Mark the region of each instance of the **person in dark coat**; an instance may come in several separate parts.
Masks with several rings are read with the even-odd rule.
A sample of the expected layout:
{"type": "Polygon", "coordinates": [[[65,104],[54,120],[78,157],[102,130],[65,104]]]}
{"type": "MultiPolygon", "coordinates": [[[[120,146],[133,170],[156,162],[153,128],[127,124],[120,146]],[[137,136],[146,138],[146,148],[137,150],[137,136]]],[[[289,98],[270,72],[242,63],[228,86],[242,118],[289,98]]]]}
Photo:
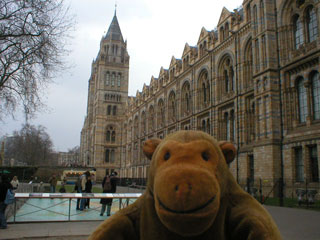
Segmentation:
{"type": "MultiPolygon", "coordinates": [[[[117,173],[115,172],[110,175],[112,176],[106,175],[104,178],[102,183],[103,193],[114,193],[116,192],[117,182],[117,173]]],[[[110,216],[111,214],[112,198],[104,198],[100,200],[100,202],[102,205],[100,216],[103,216],[107,206],[107,216],[110,216]]]]}
{"type": "Polygon", "coordinates": [[[4,203],[8,189],[13,189],[12,185],[11,185],[7,176],[6,175],[2,175],[2,181],[0,184],[0,229],[5,229],[7,228],[7,224],[5,216],[5,211],[7,206],[8,205],[4,203]]]}
{"type": "MultiPolygon", "coordinates": [[[[90,174],[87,178],[87,180],[85,190],[86,193],[92,193],[92,183],[90,174]]],[[[87,198],[86,201],[84,208],[90,208],[90,198],[87,198]]]]}

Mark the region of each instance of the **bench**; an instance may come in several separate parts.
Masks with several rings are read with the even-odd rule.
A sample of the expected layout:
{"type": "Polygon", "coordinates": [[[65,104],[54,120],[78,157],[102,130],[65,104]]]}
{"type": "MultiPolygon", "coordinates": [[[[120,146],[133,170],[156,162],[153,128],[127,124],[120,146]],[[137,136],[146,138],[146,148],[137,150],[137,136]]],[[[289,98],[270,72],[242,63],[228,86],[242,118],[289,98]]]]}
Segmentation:
{"type": "Polygon", "coordinates": [[[313,189],[308,190],[302,189],[296,189],[296,194],[298,198],[298,205],[301,206],[303,204],[311,205],[315,203],[315,196],[317,193],[317,191],[313,189]]]}

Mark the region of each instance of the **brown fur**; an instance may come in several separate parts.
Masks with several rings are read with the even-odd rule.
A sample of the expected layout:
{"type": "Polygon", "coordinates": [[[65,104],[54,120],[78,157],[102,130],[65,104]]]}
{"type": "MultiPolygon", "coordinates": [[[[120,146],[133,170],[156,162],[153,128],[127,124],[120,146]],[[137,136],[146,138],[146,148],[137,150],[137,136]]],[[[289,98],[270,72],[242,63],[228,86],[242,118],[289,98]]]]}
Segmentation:
{"type": "Polygon", "coordinates": [[[236,150],[232,143],[224,142],[218,142],[207,134],[197,131],[181,131],[168,136],[162,142],[158,139],[147,140],[143,148],[145,154],[148,158],[152,159],[146,192],[133,204],[120,211],[102,223],[90,237],[91,240],[109,239],[114,240],[133,240],[137,239],[150,240],[218,239],[253,240],[280,240],[281,236],[271,217],[263,207],[253,198],[241,189],[226,166],[235,158],[236,150]]]}

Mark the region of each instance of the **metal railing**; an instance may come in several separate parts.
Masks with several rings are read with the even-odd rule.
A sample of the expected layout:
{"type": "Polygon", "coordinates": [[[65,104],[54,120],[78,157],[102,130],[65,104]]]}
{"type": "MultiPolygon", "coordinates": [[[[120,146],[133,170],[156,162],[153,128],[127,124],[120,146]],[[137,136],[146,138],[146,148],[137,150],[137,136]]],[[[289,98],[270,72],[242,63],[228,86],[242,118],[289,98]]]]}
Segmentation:
{"type": "Polygon", "coordinates": [[[101,206],[99,202],[100,199],[113,199],[112,210],[113,213],[125,207],[134,202],[137,198],[141,196],[141,193],[15,193],[15,202],[11,206],[13,209],[13,214],[8,220],[8,222],[16,223],[19,222],[36,222],[65,221],[104,220],[105,218],[99,215],[101,206]],[[91,207],[83,211],[76,210],[76,201],[79,199],[90,199],[91,207]],[[18,207],[20,201],[23,201],[23,206],[18,207]]]}
{"type": "Polygon", "coordinates": [[[244,179],[240,179],[239,184],[243,189],[254,197],[263,204],[272,205],[276,205],[290,207],[304,207],[308,208],[311,207],[315,209],[320,209],[320,181],[308,181],[298,182],[291,179],[266,179],[256,178],[254,179],[248,178],[244,179]]]}

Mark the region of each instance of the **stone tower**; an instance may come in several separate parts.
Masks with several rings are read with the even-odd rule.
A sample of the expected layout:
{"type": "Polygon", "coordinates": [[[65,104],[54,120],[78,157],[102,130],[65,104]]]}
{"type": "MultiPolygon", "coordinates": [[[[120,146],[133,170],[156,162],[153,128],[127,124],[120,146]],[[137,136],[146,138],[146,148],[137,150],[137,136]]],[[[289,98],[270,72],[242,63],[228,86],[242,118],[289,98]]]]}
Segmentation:
{"type": "Polygon", "coordinates": [[[116,11],[108,30],[107,34],[101,38],[99,53],[92,64],[91,75],[89,80],[87,114],[83,128],[81,132],[81,144],[80,148],[81,160],[88,166],[94,166],[97,170],[97,174],[98,180],[105,175],[106,171],[110,172],[120,167],[120,152],[121,138],[120,131],[121,123],[124,118],[126,104],[128,96],[129,60],[129,56],[127,50],[127,43],[123,38],[117,18],[116,11]]]}

